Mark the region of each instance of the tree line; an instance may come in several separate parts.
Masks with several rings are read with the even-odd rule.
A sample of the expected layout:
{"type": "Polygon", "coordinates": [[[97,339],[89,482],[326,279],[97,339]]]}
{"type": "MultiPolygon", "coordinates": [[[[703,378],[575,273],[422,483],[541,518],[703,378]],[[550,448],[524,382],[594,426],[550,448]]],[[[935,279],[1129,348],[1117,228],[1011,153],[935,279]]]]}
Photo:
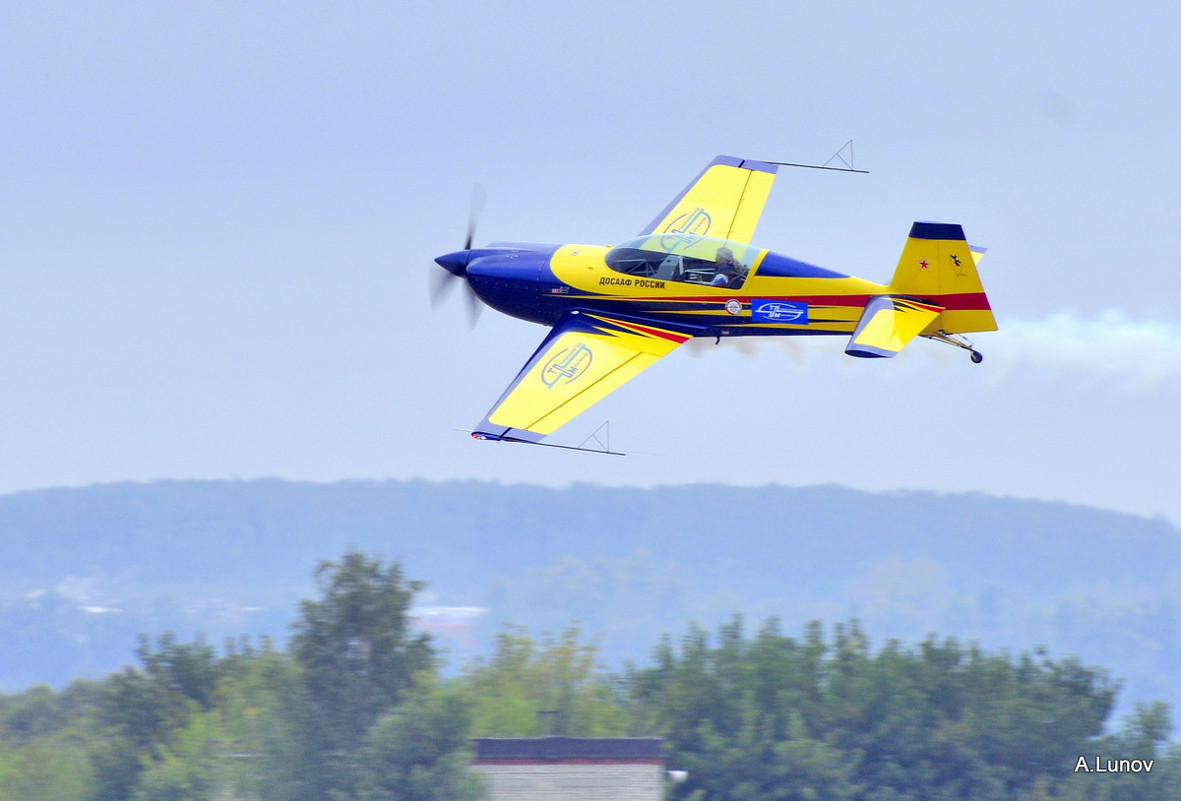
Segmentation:
{"type": "Polygon", "coordinates": [[[1119,686],[1104,670],[1040,652],[1012,656],[933,637],[913,646],[890,640],[875,649],[855,621],[837,624],[828,632],[813,622],[799,638],[785,635],[774,618],[749,633],[739,616],[712,632],[696,627],[657,642],[650,663],[610,673],[598,663],[596,642],[574,627],[536,639],[517,627],[501,631],[491,654],[447,676],[437,649],[410,622],[410,608],[421,583],[406,578],[401,565],[351,551],[316,568],[317,598],[302,602],[286,649],[244,637],[217,648],[201,639],[185,643],[168,633],[140,639],[136,665],[101,680],[77,680],[59,692],[43,686],[0,697],[0,798],[65,801],[178,801],[222,799],[363,801],[478,798],[484,790],[469,770],[471,738],[485,736],[662,736],[671,768],[688,772],[686,781],[667,787],[673,799],[918,801],[927,799],[1149,801],[1181,798],[1181,747],[1169,740],[1173,725],[1165,703],[1142,704],[1117,728],[1109,721],[1119,686]]]}

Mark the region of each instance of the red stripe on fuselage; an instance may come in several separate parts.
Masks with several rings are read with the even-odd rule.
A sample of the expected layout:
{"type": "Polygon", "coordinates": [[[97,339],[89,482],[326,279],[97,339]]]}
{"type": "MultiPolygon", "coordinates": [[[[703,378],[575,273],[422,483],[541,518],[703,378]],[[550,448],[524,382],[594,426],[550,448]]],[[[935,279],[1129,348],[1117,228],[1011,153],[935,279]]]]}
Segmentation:
{"type": "MultiPolygon", "coordinates": [[[[800,302],[824,306],[864,307],[870,299],[880,295],[804,295],[735,294],[717,297],[687,296],[670,297],[660,296],[629,297],[625,300],[646,301],[668,301],[724,304],[728,299],[735,299],[747,303],[756,298],[764,300],[800,302]]],[[[914,298],[917,302],[938,306],[950,311],[991,310],[985,294],[981,293],[956,293],[941,295],[932,295],[921,298],[914,298]]],[[[911,297],[898,295],[901,299],[911,297]]]]}

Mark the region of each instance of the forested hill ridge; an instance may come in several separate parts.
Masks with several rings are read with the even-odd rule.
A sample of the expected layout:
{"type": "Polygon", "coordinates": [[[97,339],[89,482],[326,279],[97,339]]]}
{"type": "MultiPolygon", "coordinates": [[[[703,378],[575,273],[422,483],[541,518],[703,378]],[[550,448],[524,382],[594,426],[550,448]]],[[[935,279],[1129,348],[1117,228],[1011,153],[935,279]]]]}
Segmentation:
{"type": "Polygon", "coordinates": [[[351,548],[403,562],[407,575],[429,585],[417,598],[419,606],[479,608],[455,614],[435,609],[428,616],[457,661],[481,651],[507,622],[538,632],[564,630],[573,620],[601,638],[601,653],[609,663],[647,663],[654,640],[695,620],[710,628],[741,611],[753,627],[771,615],[798,633],[810,619],[833,622],[856,617],[876,643],[892,636],[915,642],[930,633],[1017,651],[1043,645],[1053,654],[1075,654],[1123,679],[1120,706],[1142,699],[1181,700],[1181,533],[1168,522],[1067,504],[970,494],[870,493],[834,486],[813,487],[692,485],[639,489],[578,485],[563,489],[476,482],[354,481],[325,484],[257,480],[126,483],[0,495],[0,637],[11,646],[0,666],[0,690],[106,674],[129,660],[139,632],[220,637],[248,633],[285,643],[296,600],[309,594],[314,566],[351,548]]]}

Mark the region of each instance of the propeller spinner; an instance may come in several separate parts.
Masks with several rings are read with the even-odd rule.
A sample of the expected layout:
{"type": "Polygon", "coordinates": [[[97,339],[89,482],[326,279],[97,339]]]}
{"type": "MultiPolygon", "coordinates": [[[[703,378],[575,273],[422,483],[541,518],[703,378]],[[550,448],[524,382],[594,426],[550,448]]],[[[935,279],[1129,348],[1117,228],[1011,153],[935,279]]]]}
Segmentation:
{"type": "Polygon", "coordinates": [[[431,299],[432,307],[436,307],[454,284],[456,278],[464,279],[465,293],[467,300],[469,327],[474,326],[479,316],[483,304],[467,282],[467,267],[470,260],[475,230],[486,199],[486,191],[477,183],[473,188],[466,238],[463,250],[444,255],[435,259],[436,263],[447,272],[434,273],[431,288],[431,299]]]}

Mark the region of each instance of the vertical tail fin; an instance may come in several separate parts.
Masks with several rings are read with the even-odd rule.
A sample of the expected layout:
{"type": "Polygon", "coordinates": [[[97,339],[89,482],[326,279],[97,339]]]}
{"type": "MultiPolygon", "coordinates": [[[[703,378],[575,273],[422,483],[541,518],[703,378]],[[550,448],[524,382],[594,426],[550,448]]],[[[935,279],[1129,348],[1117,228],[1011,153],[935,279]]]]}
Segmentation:
{"type": "Polygon", "coordinates": [[[984,250],[970,248],[960,225],[928,222],[914,222],[889,288],[891,293],[909,296],[945,308],[924,332],[964,333],[996,330],[997,326],[976,268],[984,250]]]}

